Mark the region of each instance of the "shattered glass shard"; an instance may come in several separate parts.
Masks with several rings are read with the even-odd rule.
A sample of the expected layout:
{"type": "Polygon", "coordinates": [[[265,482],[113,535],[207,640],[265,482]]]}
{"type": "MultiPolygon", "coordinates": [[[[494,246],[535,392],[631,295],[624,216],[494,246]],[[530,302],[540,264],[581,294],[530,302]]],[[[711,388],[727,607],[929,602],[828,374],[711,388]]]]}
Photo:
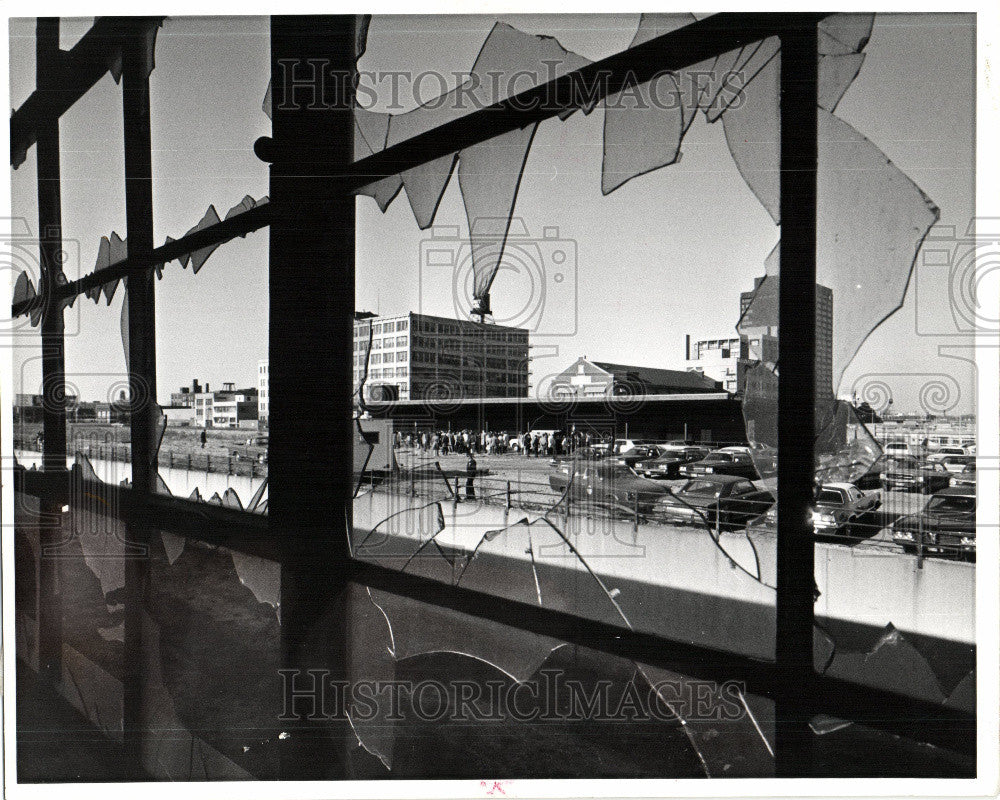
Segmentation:
{"type": "MultiPolygon", "coordinates": [[[[186,267],[189,259],[195,274],[199,271],[209,257],[220,245],[214,244],[195,251],[185,256],[180,259],[182,266],[186,267]]],[[[219,223],[220,219],[214,205],[210,205],[200,222],[185,233],[185,236],[205,229],[219,223]]]]}
{"type": "Polygon", "coordinates": [[[228,487],[224,493],[221,502],[223,506],[239,510],[243,510],[242,504],[236,491],[232,487],[228,487]]]}
{"type": "MultiPolygon", "coordinates": [[[[520,92],[590,63],[587,59],[566,50],[552,37],[529,35],[503,23],[496,23],[485,40],[467,80],[450,92],[407,113],[391,116],[386,145],[391,146],[475,111],[502,101],[515,91],[520,92]]],[[[505,175],[506,185],[495,206],[484,216],[497,217],[513,206],[530,139],[520,148],[521,138],[496,137],[505,141],[484,142],[469,149],[474,151],[470,159],[479,174],[481,164],[490,164],[490,172],[505,175]]],[[[452,154],[402,173],[402,182],[419,227],[425,229],[431,225],[454,166],[456,156],[452,154]]],[[[486,198],[465,198],[475,209],[490,208],[486,198]]],[[[477,274],[492,275],[496,267],[476,265],[477,274]]],[[[478,183],[466,181],[471,192],[478,188],[478,183]]],[[[485,279],[476,283],[487,286],[491,280],[485,279]]],[[[580,98],[584,109],[592,106],[580,98]]]]}
{"type": "Polygon", "coordinates": [[[705,111],[708,122],[714,122],[732,107],[750,102],[749,98],[745,95],[746,90],[766,68],[779,62],[780,40],[776,37],[771,37],[744,49],[737,64],[719,92],[705,111]]]}
{"type": "Polygon", "coordinates": [[[943,703],[945,699],[938,680],[928,661],[909,641],[902,633],[889,623],[881,636],[869,652],[837,652],[825,674],[893,692],[919,698],[937,703],[943,703]]]}
{"type": "Polygon", "coordinates": [[[756,79],[741,88],[741,103],[731,105],[722,117],[726,140],[738,170],[748,186],[776,223],[780,223],[780,132],[778,115],[780,83],[780,58],[773,58],[764,67],[756,79]]]}
{"type": "MultiPolygon", "coordinates": [[[[602,194],[609,194],[632,178],[673,163],[679,159],[681,139],[694,117],[700,92],[691,74],[701,70],[693,68],[681,76],[667,75],[639,86],[631,85],[621,92],[609,96],[604,100],[605,111],[602,177],[602,194]]],[[[642,14],[630,47],[634,47],[696,21],[692,14],[642,14]]]]}
{"type": "Polygon", "coordinates": [[[33,283],[26,272],[22,271],[18,273],[12,292],[12,305],[30,301],[37,297],[37,293],[33,283]]]}
{"type": "Polygon", "coordinates": [[[542,593],[537,572],[530,525],[527,518],[523,517],[506,528],[488,532],[480,539],[465,565],[458,574],[456,583],[489,594],[506,596],[524,603],[544,605],[542,593]],[[528,554],[531,558],[524,560],[510,557],[515,552],[528,554]]]}
{"type": "Polygon", "coordinates": [[[257,203],[250,195],[245,195],[243,199],[229,210],[223,218],[227,220],[233,217],[246,212],[255,207],[257,203]]]}
{"type": "Polygon", "coordinates": [[[487,294],[501,262],[519,185],[537,126],[533,124],[521,129],[514,130],[464,150],[460,154],[458,177],[470,231],[474,276],[473,297],[480,300],[487,294]]]}
{"type": "Polygon", "coordinates": [[[726,96],[733,90],[729,88],[734,79],[734,73],[738,65],[749,58],[756,45],[750,45],[749,48],[739,48],[720,55],[716,60],[708,75],[701,94],[699,105],[707,119],[717,103],[726,102],[726,96]]]}
{"type": "Polygon", "coordinates": [[[267,490],[268,482],[266,476],[251,498],[245,509],[252,512],[256,512],[263,504],[266,508],[267,496],[267,490]]]}
{"type": "Polygon", "coordinates": [[[678,719],[700,762],[706,777],[768,777],[773,775],[774,755],[771,743],[774,738],[774,705],[772,700],[736,690],[726,692],[718,685],[715,690],[716,703],[728,709],[725,717],[706,718],[684,699],[698,695],[703,701],[708,699],[697,687],[701,682],[672,670],[636,662],[634,667],[655,694],[658,713],[662,715],[669,709],[678,719]]]}
{"type": "MultiPolygon", "coordinates": [[[[371,111],[361,108],[354,108],[355,131],[354,140],[354,160],[360,160],[384,149],[387,141],[390,118],[391,114],[371,111]]],[[[373,197],[383,214],[402,188],[402,180],[399,174],[384,177],[359,189],[355,193],[373,197]]]]}
{"type": "Polygon", "coordinates": [[[281,570],[278,562],[264,559],[235,550],[230,550],[234,567],[241,583],[251,591],[258,602],[266,603],[277,609],[280,603],[281,570]]]}
{"type": "Polygon", "coordinates": [[[821,55],[819,60],[818,91],[818,106],[830,112],[834,112],[840,101],[859,73],[866,56],[862,53],[852,53],[840,55],[821,55]]]}
{"type": "Polygon", "coordinates": [[[183,552],[186,540],[185,537],[170,533],[166,531],[160,531],[161,538],[169,565],[173,565],[183,552]]]}
{"type": "MultiPolygon", "coordinates": [[[[457,154],[453,153],[405,171],[401,174],[402,184],[419,228],[423,230],[431,225],[455,164],[457,154]]],[[[390,147],[465,115],[467,110],[461,97],[470,84],[466,83],[429,105],[420,106],[408,112],[391,116],[386,145],[390,147]]]]}
{"type": "Polygon", "coordinates": [[[867,44],[871,34],[874,21],[874,13],[841,13],[829,15],[818,23],[819,34],[819,54],[824,55],[843,55],[860,52],[867,44]]]}
{"type": "Polygon", "coordinates": [[[870,333],[887,317],[901,307],[920,244],[940,215],[937,206],[867,138],[829,112],[820,108],[817,228],[817,282],[833,291],[833,314],[838,330],[833,343],[833,390],[838,390],[842,374],[870,333]]]}
{"type": "MultiPolygon", "coordinates": [[[[817,282],[833,291],[833,317],[837,322],[837,334],[833,341],[832,392],[837,390],[844,371],[870,333],[901,306],[920,244],[939,216],[938,207],[867,138],[825,109],[818,109],[817,246],[817,282]]],[[[723,118],[734,159],[751,189],[775,218],[780,204],[775,148],[748,144],[778,142],[777,97],[770,97],[770,113],[750,113],[751,103],[729,110],[723,118]],[[730,134],[729,125],[736,125],[739,132],[730,134]]],[[[768,257],[769,274],[775,274],[780,252],[777,247],[768,257]]],[[[775,85],[763,75],[748,87],[775,85]]]]}

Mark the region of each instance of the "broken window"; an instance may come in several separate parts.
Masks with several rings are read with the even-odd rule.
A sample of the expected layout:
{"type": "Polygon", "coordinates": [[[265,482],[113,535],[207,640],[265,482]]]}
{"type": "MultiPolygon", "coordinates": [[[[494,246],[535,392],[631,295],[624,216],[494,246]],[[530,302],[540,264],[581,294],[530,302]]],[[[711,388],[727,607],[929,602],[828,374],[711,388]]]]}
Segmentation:
{"type": "Polygon", "coordinates": [[[282,690],[280,667],[280,564],[252,554],[206,544],[162,530],[153,536],[148,549],[149,593],[142,610],[142,764],[151,776],[168,780],[263,780],[277,778],[282,690]]]}

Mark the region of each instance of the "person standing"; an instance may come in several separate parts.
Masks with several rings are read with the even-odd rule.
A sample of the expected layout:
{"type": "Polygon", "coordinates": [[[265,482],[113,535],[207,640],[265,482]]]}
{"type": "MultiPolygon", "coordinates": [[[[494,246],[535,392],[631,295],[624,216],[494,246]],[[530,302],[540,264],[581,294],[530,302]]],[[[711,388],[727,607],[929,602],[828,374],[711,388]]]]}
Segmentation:
{"type": "Polygon", "coordinates": [[[201,449],[205,449],[207,441],[207,431],[203,429],[200,435],[201,449]]]}
{"type": "Polygon", "coordinates": [[[476,498],[474,483],[477,471],[477,463],[471,449],[470,449],[466,467],[466,499],[468,500],[476,498]]]}

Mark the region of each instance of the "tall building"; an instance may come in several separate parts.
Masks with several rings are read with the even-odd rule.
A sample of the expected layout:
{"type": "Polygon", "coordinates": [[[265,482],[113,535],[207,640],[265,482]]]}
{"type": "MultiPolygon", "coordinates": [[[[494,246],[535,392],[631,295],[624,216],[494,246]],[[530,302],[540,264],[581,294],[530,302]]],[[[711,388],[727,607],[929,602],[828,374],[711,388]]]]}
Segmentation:
{"type": "Polygon", "coordinates": [[[527,329],[459,320],[414,313],[381,318],[364,312],[357,315],[354,325],[354,391],[365,379],[365,399],[437,400],[483,397],[528,397],[529,346],[527,329]]]}
{"type": "MultiPolygon", "coordinates": [[[[766,282],[764,277],[755,278],[754,290],[740,293],[741,320],[739,326],[740,333],[748,339],[748,355],[751,360],[778,361],[778,299],[779,277],[768,276],[766,282]]],[[[830,288],[816,284],[816,347],[815,372],[817,397],[821,399],[833,397],[833,294],[830,288]]]]}

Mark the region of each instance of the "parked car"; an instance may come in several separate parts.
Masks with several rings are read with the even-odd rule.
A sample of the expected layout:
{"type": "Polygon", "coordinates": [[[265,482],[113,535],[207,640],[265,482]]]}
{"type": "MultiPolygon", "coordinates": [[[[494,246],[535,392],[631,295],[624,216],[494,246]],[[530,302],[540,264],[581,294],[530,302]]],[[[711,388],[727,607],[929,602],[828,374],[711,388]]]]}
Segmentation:
{"type": "Polygon", "coordinates": [[[672,446],[664,447],[656,458],[641,461],[634,464],[633,468],[635,472],[649,478],[657,479],[676,478],[680,476],[680,469],[682,465],[702,460],[709,452],[704,448],[693,446],[672,446]]]}
{"type": "Polygon", "coordinates": [[[886,456],[881,456],[873,461],[863,474],[858,477],[852,482],[862,491],[874,490],[882,488],[882,473],[886,460],[886,456]]]}
{"type": "Polygon", "coordinates": [[[647,513],[668,490],[662,483],[637,476],[626,467],[605,461],[592,463],[564,463],[548,476],[551,489],[557,493],[564,493],[572,478],[573,482],[569,495],[571,500],[581,501],[609,507],[617,506],[632,511],[637,509],[641,513],[647,513]]]}
{"type": "Polygon", "coordinates": [[[639,446],[652,445],[656,443],[651,440],[643,439],[623,439],[614,441],[612,448],[613,455],[620,455],[628,452],[639,446]]]}
{"type": "Polygon", "coordinates": [[[950,480],[952,486],[971,486],[974,490],[977,485],[977,472],[976,461],[973,459],[970,463],[966,464],[961,472],[952,474],[950,480]]]}
{"type": "Polygon", "coordinates": [[[553,466],[557,466],[563,462],[576,460],[585,461],[598,461],[605,458],[609,455],[610,449],[591,446],[585,446],[577,449],[570,454],[554,457],[548,462],[553,466]]]}
{"type": "Polygon", "coordinates": [[[958,486],[944,489],[934,494],[920,513],[900,517],[892,526],[893,541],[901,545],[906,552],[915,553],[922,542],[924,552],[945,557],[974,561],[976,550],[976,497],[974,487],[958,486]]]}
{"type": "Polygon", "coordinates": [[[941,463],[950,473],[960,473],[968,463],[974,462],[975,458],[974,456],[962,454],[947,454],[942,451],[939,451],[927,457],[927,461],[931,463],[941,463]]]}
{"type": "Polygon", "coordinates": [[[650,459],[655,459],[661,454],[662,450],[658,447],[654,445],[638,445],[615,456],[615,463],[619,465],[631,468],[638,462],[650,459]]]}
{"type": "Polygon", "coordinates": [[[732,475],[756,480],[759,476],[749,454],[718,451],[709,453],[703,460],[680,466],[681,474],[691,477],[701,476],[711,474],[732,475]]]}
{"type": "Polygon", "coordinates": [[[751,455],[751,450],[750,446],[744,445],[738,446],[727,446],[717,449],[715,452],[751,455]]]}
{"type": "Polygon", "coordinates": [[[913,457],[897,457],[885,459],[881,476],[882,486],[887,491],[909,491],[925,493],[932,493],[950,485],[950,474],[941,463],[921,461],[913,457]]]}
{"type": "Polygon", "coordinates": [[[736,476],[712,474],[688,480],[685,484],[662,499],[656,510],[657,515],[673,522],[715,525],[717,521],[720,526],[741,526],[762,515],[774,504],[775,498],[771,492],[759,489],[749,480],[736,476]]]}
{"type": "Polygon", "coordinates": [[[883,450],[887,456],[898,457],[912,456],[915,455],[915,449],[908,441],[889,441],[884,445],[883,450]]]}
{"type": "Polygon", "coordinates": [[[852,527],[866,515],[878,509],[881,505],[881,496],[874,492],[863,492],[851,483],[825,483],[817,489],[812,515],[813,526],[815,534],[829,534],[852,533],[852,527]]]}

